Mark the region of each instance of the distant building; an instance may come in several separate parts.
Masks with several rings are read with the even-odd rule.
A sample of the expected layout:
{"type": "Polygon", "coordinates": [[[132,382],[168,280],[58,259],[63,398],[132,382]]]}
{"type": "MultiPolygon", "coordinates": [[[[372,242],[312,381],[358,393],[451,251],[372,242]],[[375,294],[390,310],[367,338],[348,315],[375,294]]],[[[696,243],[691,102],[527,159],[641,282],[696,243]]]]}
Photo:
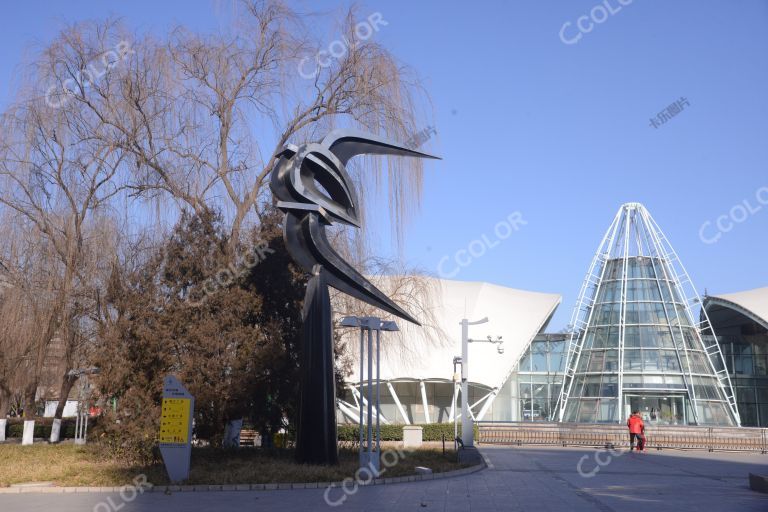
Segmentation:
{"type": "Polygon", "coordinates": [[[739,412],[743,426],[768,427],[768,287],[765,287],[736,293],[704,297],[704,306],[715,330],[736,395],[739,412]]]}
{"type": "MultiPolygon", "coordinates": [[[[493,344],[481,343],[470,344],[469,369],[471,415],[478,421],[557,421],[595,423],[623,423],[632,410],[639,410],[650,424],[675,424],[768,426],[768,287],[729,295],[700,297],[671,245],[648,211],[639,202],[622,205],[602,240],[585,278],[569,331],[549,334],[545,329],[560,301],[560,296],[512,289],[485,283],[433,279],[435,304],[446,337],[436,344],[421,328],[408,328],[405,348],[386,343],[392,333],[382,333],[382,423],[451,422],[460,411],[460,395],[453,379],[452,358],[461,354],[459,320],[488,317],[491,322],[471,328],[470,337],[503,336],[504,354],[499,354],[493,344]]],[[[360,402],[358,371],[348,379],[345,399],[339,401],[339,420],[357,422],[360,402]]]]}
{"type": "Polygon", "coordinates": [[[649,421],[670,424],[698,424],[731,426],[740,424],[733,388],[706,312],[701,311],[701,299],[673,248],[648,211],[640,203],[626,203],[620,208],[602,240],[585,279],[575,312],[563,382],[558,402],[557,420],[575,422],[622,422],[636,409],[649,421]]]}
{"type": "MultiPolygon", "coordinates": [[[[502,336],[503,354],[491,343],[474,343],[470,345],[468,370],[471,413],[477,420],[513,417],[511,400],[497,397],[523,353],[537,334],[544,329],[561,300],[559,295],[524,291],[481,282],[470,282],[425,278],[429,281],[443,338],[434,340],[434,333],[428,334],[428,329],[411,326],[398,322],[407,341],[406,347],[395,348],[394,333],[382,333],[382,368],[381,409],[384,423],[404,423],[451,422],[460,411],[460,394],[454,394],[453,357],[461,355],[461,319],[477,320],[487,316],[490,322],[470,328],[470,337],[485,339],[485,335],[502,336]]],[[[347,395],[339,404],[339,420],[356,423],[359,413],[359,363],[355,363],[353,375],[347,381],[347,395]]],[[[358,358],[356,334],[350,332],[347,345],[355,351],[352,355],[353,362],[358,358]]]]}

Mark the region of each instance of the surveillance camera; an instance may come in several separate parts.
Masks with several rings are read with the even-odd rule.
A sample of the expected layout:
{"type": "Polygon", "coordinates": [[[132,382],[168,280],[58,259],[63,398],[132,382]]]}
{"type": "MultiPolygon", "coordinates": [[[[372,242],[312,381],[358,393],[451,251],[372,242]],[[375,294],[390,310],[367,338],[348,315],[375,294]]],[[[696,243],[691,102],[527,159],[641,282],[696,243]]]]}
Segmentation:
{"type": "Polygon", "coordinates": [[[501,346],[500,345],[497,349],[497,350],[499,354],[503,354],[504,352],[504,348],[501,346]]]}

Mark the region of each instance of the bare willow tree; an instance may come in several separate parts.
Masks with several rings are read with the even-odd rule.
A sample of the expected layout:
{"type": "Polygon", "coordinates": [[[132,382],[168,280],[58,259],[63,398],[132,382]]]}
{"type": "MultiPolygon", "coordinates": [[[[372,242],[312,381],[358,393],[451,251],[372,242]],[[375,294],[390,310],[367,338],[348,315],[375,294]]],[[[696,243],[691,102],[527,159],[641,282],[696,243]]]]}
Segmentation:
{"type": "MultiPolygon", "coordinates": [[[[441,286],[439,280],[424,275],[416,270],[381,259],[373,258],[363,266],[370,271],[369,277],[372,283],[405,309],[421,323],[420,327],[388,314],[384,314],[372,306],[338,292],[332,295],[333,304],[339,318],[345,316],[376,316],[386,320],[396,320],[399,331],[387,334],[387,343],[386,358],[403,365],[413,364],[423,359],[424,355],[432,349],[441,348],[450,343],[450,339],[443,329],[438,314],[443,305],[439,301],[441,294],[441,286]]],[[[355,334],[348,331],[341,331],[341,339],[343,359],[339,364],[349,376],[359,356],[359,342],[355,334]]]]}
{"type": "Polygon", "coordinates": [[[37,328],[34,316],[29,314],[29,305],[22,290],[9,286],[0,294],[0,419],[6,418],[9,414],[14,396],[24,387],[26,378],[29,374],[31,357],[35,352],[33,344],[36,338],[33,334],[37,328]]]}
{"type": "Polygon", "coordinates": [[[92,221],[84,234],[82,257],[77,285],[72,291],[66,317],[62,318],[57,334],[58,345],[54,361],[54,368],[59,384],[58,403],[54,413],[54,419],[61,419],[70,393],[80,377],[78,373],[70,370],[92,366],[93,349],[99,344],[97,332],[102,322],[101,303],[118,249],[118,235],[117,228],[111,218],[99,217],[92,221]]]}
{"type": "MultiPolygon", "coordinates": [[[[304,19],[279,1],[258,1],[236,4],[243,11],[231,31],[204,36],[179,26],[166,40],[131,34],[112,23],[77,25],[69,28],[49,50],[42,68],[48,83],[56,83],[64,98],[104,122],[104,129],[92,133],[103,146],[119,148],[132,158],[132,191],[139,196],[177,200],[199,213],[213,206],[222,209],[231,227],[230,246],[235,247],[240,241],[244,223],[255,222],[271,198],[267,192],[267,179],[276,161],[276,155],[287,142],[300,143],[321,137],[329,128],[340,126],[357,127],[403,141],[419,129],[415,97],[422,90],[392,55],[360,29],[361,22],[353,9],[344,16],[336,40],[347,42],[343,56],[327,61],[316,58],[330,42],[312,42],[304,19]],[[114,47],[121,60],[99,79],[73,89],[71,81],[86,64],[114,47]]],[[[356,177],[365,193],[387,184],[394,224],[400,227],[408,211],[417,204],[421,193],[422,163],[417,159],[389,159],[385,178],[380,164],[370,161],[375,172],[357,173],[356,177]]],[[[386,24],[380,15],[372,21],[386,24]]],[[[377,25],[369,30],[386,29],[377,25]]]]}
{"type": "Polygon", "coordinates": [[[51,252],[41,239],[33,234],[25,223],[8,222],[8,216],[4,214],[1,232],[4,244],[0,252],[3,262],[2,289],[0,293],[0,403],[0,419],[7,414],[11,398],[25,412],[25,416],[34,415],[34,403],[37,383],[42,377],[51,340],[43,335],[52,315],[52,298],[56,272],[52,267],[51,252]]]}
{"type": "MultiPolygon", "coordinates": [[[[330,128],[358,128],[404,142],[425,125],[420,111],[428,100],[409,70],[376,41],[375,32],[387,29],[385,13],[362,15],[354,8],[341,14],[334,39],[313,37],[311,21],[320,17],[300,15],[279,0],[240,1],[232,28],[206,35],[179,26],[164,37],[133,32],[114,20],[80,23],[65,28],[40,54],[15,102],[0,119],[0,215],[19,230],[14,235],[40,258],[31,265],[0,250],[0,261],[8,266],[27,302],[37,307],[26,353],[25,411],[30,415],[52,340],[58,339],[60,391],[58,417],[73,383],[68,370],[89,360],[88,348],[98,334],[93,325],[108,321],[100,303],[119,242],[146,235],[149,220],[166,212],[174,223],[182,210],[190,210],[201,216],[221,211],[227,233],[227,257],[236,261],[238,249],[254,241],[247,238],[273,210],[267,180],[284,145],[319,140],[330,128]]],[[[420,159],[375,157],[351,164],[350,171],[362,195],[361,213],[365,216],[366,201],[379,194],[387,194],[392,225],[398,242],[408,217],[420,200],[423,167],[420,159]]],[[[334,244],[366,273],[384,272],[366,258],[365,231],[338,231],[334,244]]],[[[391,291],[395,299],[420,312],[431,330],[426,282],[404,278],[391,291]]]]}
{"type": "MultiPolygon", "coordinates": [[[[121,190],[118,174],[125,162],[122,151],[113,145],[105,145],[94,135],[104,129],[103,121],[72,103],[52,108],[49,102],[27,90],[22,90],[17,101],[2,117],[2,144],[0,152],[0,207],[11,224],[21,227],[22,237],[32,241],[27,252],[47,259],[39,265],[16,273],[25,278],[29,292],[45,297],[48,309],[36,342],[35,369],[25,388],[25,416],[34,415],[34,402],[47,349],[55,336],[64,336],[65,354],[72,355],[70,348],[81,339],[73,330],[83,312],[76,298],[93,278],[87,263],[92,254],[104,254],[106,247],[96,228],[99,218],[107,214],[110,202],[121,190]]],[[[63,368],[62,382],[66,385],[68,368],[63,368]]],[[[4,266],[13,267],[16,262],[10,261],[4,266]]],[[[62,390],[68,390],[71,386],[62,385],[62,390]]]]}

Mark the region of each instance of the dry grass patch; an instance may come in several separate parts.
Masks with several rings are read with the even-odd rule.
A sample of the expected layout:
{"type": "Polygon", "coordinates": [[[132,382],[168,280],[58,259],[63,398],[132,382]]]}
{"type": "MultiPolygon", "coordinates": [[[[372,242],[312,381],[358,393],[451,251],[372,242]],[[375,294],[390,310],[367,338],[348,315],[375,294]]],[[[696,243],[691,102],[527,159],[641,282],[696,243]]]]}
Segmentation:
{"type": "Polygon", "coordinates": [[[6,487],[13,484],[29,482],[51,481],[60,486],[100,486],[128,484],[138,474],[131,468],[101,456],[94,446],[77,446],[73,444],[62,444],[58,445],[38,444],[31,446],[22,446],[18,444],[0,445],[0,487],[6,487]]]}
{"type": "MultiPolygon", "coordinates": [[[[37,481],[51,481],[60,486],[114,486],[130,484],[135,477],[141,474],[146,475],[148,482],[158,485],[169,483],[162,464],[157,464],[147,467],[126,465],[102,456],[98,445],[76,446],[72,444],[49,445],[44,443],[31,446],[0,445],[0,487],[6,487],[12,484],[37,481]]],[[[195,448],[192,455],[192,468],[188,484],[235,484],[295,482],[299,483],[340,481],[348,477],[353,477],[357,468],[357,451],[345,448],[340,450],[340,465],[333,467],[295,464],[292,450],[263,450],[255,448],[247,448],[231,451],[207,448],[195,448]]],[[[415,466],[430,467],[435,473],[449,471],[464,467],[456,462],[455,452],[448,452],[444,455],[440,449],[425,448],[404,453],[403,457],[398,456],[396,464],[385,471],[381,477],[395,477],[415,474],[415,466]]]]}

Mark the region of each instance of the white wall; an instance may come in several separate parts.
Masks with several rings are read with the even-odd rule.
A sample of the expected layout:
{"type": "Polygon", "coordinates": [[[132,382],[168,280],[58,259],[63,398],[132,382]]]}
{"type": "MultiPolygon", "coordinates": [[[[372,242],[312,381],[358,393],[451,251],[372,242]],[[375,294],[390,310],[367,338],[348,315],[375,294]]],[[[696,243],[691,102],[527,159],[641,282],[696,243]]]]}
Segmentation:
{"type": "MultiPolygon", "coordinates": [[[[64,408],[63,413],[63,417],[75,417],[77,412],[77,401],[73,400],[68,400],[64,408]]],[[[45,405],[44,416],[45,418],[54,417],[56,409],[58,405],[58,401],[46,401],[45,405]]]]}

